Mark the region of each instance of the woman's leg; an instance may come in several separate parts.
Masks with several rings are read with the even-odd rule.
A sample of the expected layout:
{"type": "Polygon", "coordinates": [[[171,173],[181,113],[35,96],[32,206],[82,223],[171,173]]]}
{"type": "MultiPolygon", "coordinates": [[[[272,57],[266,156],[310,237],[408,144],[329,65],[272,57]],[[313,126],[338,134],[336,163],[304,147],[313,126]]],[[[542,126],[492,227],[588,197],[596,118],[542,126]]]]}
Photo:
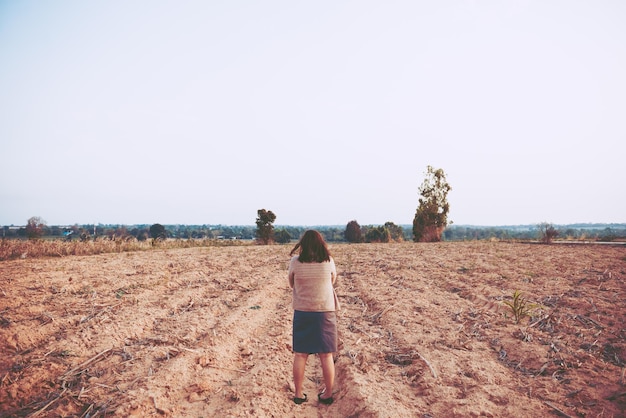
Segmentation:
{"type": "Polygon", "coordinates": [[[298,353],[294,353],[293,371],[293,375],[295,390],[295,397],[300,398],[304,398],[303,389],[303,385],[305,372],[305,368],[308,357],[308,353],[298,353]]]}
{"type": "Polygon", "coordinates": [[[332,397],[332,394],[335,376],[335,369],[333,357],[333,353],[319,353],[325,385],[325,389],[323,398],[327,398],[332,397]]]}

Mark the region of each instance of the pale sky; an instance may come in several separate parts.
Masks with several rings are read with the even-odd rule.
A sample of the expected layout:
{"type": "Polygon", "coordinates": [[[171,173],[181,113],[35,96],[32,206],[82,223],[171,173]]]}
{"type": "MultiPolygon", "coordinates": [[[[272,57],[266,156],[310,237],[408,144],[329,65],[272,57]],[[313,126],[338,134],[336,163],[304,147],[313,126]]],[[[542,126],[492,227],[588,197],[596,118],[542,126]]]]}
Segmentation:
{"type": "Polygon", "coordinates": [[[253,225],[259,208],[274,211],[277,225],[346,225],[351,219],[366,224],[412,224],[427,165],[443,169],[453,190],[449,194],[451,220],[458,225],[508,225],[540,223],[626,222],[626,2],[622,0],[410,1],[65,1],[0,0],[0,225],[24,225],[30,216],[40,216],[50,225],[95,223],[112,224],[204,224],[253,225]]]}

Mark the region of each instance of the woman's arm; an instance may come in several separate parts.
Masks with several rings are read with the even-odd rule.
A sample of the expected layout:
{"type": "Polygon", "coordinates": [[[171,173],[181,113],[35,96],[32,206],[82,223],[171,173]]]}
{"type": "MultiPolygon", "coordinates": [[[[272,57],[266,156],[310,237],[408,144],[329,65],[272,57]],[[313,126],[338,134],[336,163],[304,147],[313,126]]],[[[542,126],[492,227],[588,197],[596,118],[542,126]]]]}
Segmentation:
{"type": "Polygon", "coordinates": [[[294,280],[295,276],[294,267],[294,257],[290,260],[288,272],[288,279],[290,287],[293,288],[294,286],[294,280]]]}

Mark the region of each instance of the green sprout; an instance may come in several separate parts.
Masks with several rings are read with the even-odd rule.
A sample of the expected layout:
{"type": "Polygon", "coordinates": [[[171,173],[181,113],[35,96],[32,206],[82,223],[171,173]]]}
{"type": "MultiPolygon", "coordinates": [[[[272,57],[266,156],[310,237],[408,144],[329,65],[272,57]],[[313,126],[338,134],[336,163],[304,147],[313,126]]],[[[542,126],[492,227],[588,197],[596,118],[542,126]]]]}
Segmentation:
{"type": "Polygon", "coordinates": [[[512,300],[502,302],[506,305],[510,307],[513,313],[515,320],[516,324],[520,322],[521,319],[525,317],[530,316],[533,310],[537,309],[540,305],[530,303],[524,298],[519,290],[516,290],[513,294],[512,300]]]}

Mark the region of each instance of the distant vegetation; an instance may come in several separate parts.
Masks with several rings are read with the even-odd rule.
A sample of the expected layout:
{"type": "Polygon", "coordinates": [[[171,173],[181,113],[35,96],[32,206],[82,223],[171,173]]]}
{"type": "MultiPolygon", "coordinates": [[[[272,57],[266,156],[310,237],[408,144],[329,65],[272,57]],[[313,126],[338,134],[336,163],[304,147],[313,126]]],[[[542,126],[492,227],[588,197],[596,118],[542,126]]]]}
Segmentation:
{"type": "MultiPolygon", "coordinates": [[[[41,238],[28,239],[27,226],[5,226],[1,228],[3,238],[0,242],[0,260],[49,256],[90,255],[113,252],[141,251],[156,248],[181,248],[234,245],[251,245],[258,242],[257,229],[253,226],[193,225],[106,225],[41,226],[43,222],[34,222],[41,230],[41,238]],[[157,239],[151,239],[150,228],[155,226],[152,232],[158,232],[157,239]],[[162,239],[161,226],[165,231],[166,239],[162,239]]],[[[543,223],[536,225],[486,227],[482,226],[450,226],[444,230],[443,237],[445,241],[487,240],[520,241],[545,241],[541,234],[558,232],[558,241],[626,241],[626,224],[578,224],[555,226],[543,223]]],[[[412,241],[412,225],[396,225],[390,222],[383,225],[373,225],[359,226],[357,221],[351,221],[351,230],[360,240],[351,242],[377,242],[412,241]]],[[[281,226],[275,232],[275,242],[286,244],[298,239],[309,227],[318,230],[328,242],[347,243],[347,226],[281,226]]]]}
{"type": "MultiPolygon", "coordinates": [[[[557,225],[545,222],[533,225],[493,226],[454,225],[448,220],[449,206],[447,195],[452,189],[443,170],[427,166],[424,180],[419,188],[420,196],[412,225],[397,225],[391,221],[373,225],[360,225],[357,220],[352,220],[345,226],[332,225],[294,226],[274,226],[277,216],[271,210],[261,209],[257,211],[256,225],[231,225],[213,224],[191,225],[140,224],[136,225],[102,224],[47,225],[43,219],[36,216],[29,218],[25,226],[1,226],[2,248],[6,256],[0,255],[0,260],[28,254],[22,249],[8,249],[17,245],[6,244],[11,240],[42,242],[48,241],[85,242],[115,242],[115,251],[130,251],[134,248],[141,249],[166,242],[187,240],[181,247],[211,245],[217,242],[234,241],[262,244],[287,244],[298,240],[307,229],[317,229],[327,242],[370,243],[380,243],[410,241],[422,242],[482,240],[525,241],[535,240],[547,244],[557,241],[597,241],[608,242],[619,241],[626,242],[626,223],[600,224],[589,223],[557,225]]],[[[67,246],[58,246],[50,255],[78,254],[85,250],[89,253],[108,252],[97,249],[88,250],[67,246]]],[[[109,248],[110,244],[103,244],[101,248],[109,248]]]]}
{"type": "Polygon", "coordinates": [[[184,248],[204,246],[251,244],[288,244],[299,239],[307,229],[317,229],[327,242],[370,243],[383,243],[408,241],[423,242],[480,240],[536,241],[549,244],[558,239],[562,241],[626,241],[626,224],[577,224],[557,226],[546,222],[534,225],[502,226],[489,227],[481,226],[452,226],[448,220],[449,206],[447,195],[452,189],[448,183],[443,169],[438,169],[428,166],[423,182],[419,188],[420,196],[412,225],[397,225],[390,221],[375,225],[360,225],[357,220],[351,220],[346,226],[274,226],[277,216],[271,210],[261,209],[257,211],[256,225],[224,225],[220,224],[182,225],[151,224],[129,225],[82,224],[49,226],[42,218],[35,216],[28,219],[25,226],[1,226],[0,260],[48,256],[87,255],[111,252],[137,251],[155,248],[184,248]]]}
{"type": "MultiPolygon", "coordinates": [[[[150,224],[130,225],[108,224],[77,224],[68,226],[52,226],[46,225],[41,228],[41,240],[62,239],[69,241],[101,239],[107,238],[111,240],[130,239],[134,238],[138,241],[150,241],[150,224]]],[[[450,241],[484,240],[488,239],[509,240],[542,240],[539,224],[530,225],[490,226],[456,225],[448,226],[443,233],[443,240],[450,241]]],[[[235,240],[256,240],[257,227],[253,225],[228,225],[214,224],[192,225],[164,225],[166,238],[182,239],[235,240]]],[[[606,241],[626,240],[626,223],[600,224],[585,223],[583,224],[553,225],[558,234],[558,240],[575,240],[606,241]]],[[[349,242],[346,236],[346,225],[291,226],[283,225],[276,228],[276,233],[288,234],[291,241],[299,239],[306,229],[313,228],[321,232],[326,240],[332,242],[349,242]]],[[[412,225],[396,225],[390,222],[386,224],[359,226],[357,221],[353,221],[359,229],[352,231],[360,241],[365,241],[365,236],[370,229],[387,226],[392,229],[393,240],[398,240],[399,231],[402,231],[402,238],[406,241],[412,241],[412,225]]],[[[28,239],[27,226],[0,226],[0,237],[7,239],[28,239]]]]}
{"type": "Polygon", "coordinates": [[[626,240],[626,224],[622,223],[603,224],[585,223],[578,224],[556,225],[543,223],[536,225],[517,225],[489,227],[485,226],[466,226],[456,225],[448,227],[444,232],[444,238],[448,241],[479,240],[491,239],[506,240],[544,240],[547,232],[550,236],[550,241],[554,241],[558,235],[558,240],[568,241],[579,240],[611,242],[626,240]],[[547,231],[541,228],[547,226],[547,231]]]}

